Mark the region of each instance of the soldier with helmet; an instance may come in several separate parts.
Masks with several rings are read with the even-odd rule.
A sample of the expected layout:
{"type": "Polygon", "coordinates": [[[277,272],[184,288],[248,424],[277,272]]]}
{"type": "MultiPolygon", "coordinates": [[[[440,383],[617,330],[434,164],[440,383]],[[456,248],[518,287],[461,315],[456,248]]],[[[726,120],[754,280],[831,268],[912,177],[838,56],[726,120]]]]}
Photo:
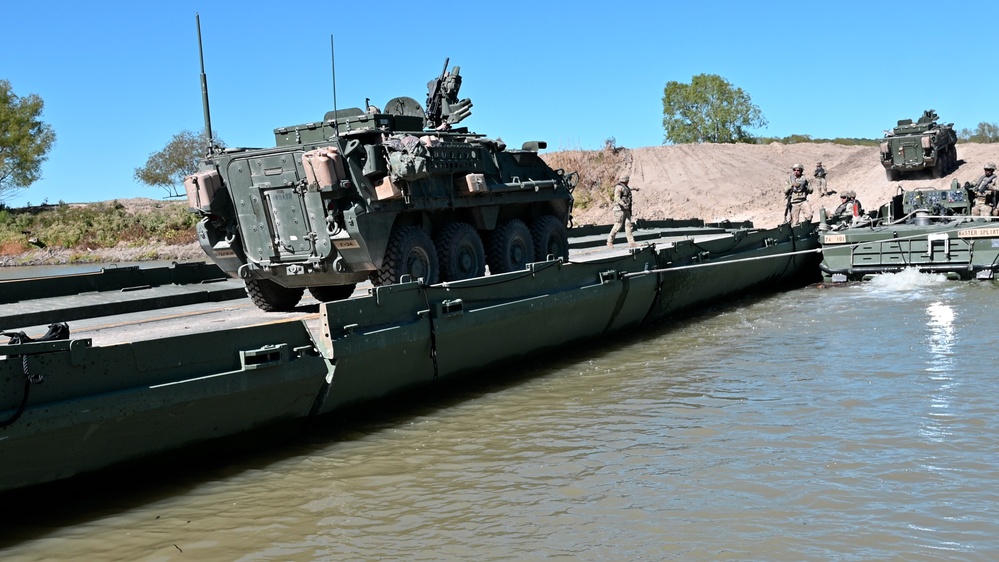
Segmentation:
{"type": "Polygon", "coordinates": [[[832,216],[841,221],[855,221],[862,217],[864,213],[861,203],[856,198],[856,192],[852,190],[846,190],[840,194],[841,202],[839,206],[835,209],[832,216]]]}
{"type": "Polygon", "coordinates": [[[827,183],[826,179],[827,173],[821,161],[817,161],[813,174],[815,183],[820,197],[823,197],[830,194],[827,188],[827,183]]]}
{"type": "Polygon", "coordinates": [[[614,189],[614,224],[608,237],[607,244],[608,247],[613,247],[615,237],[623,225],[629,245],[633,247],[637,246],[633,234],[632,205],[632,192],[638,192],[638,188],[629,187],[630,177],[627,175],[621,175],[614,189]]]}
{"type": "Polygon", "coordinates": [[[787,202],[787,206],[785,212],[785,220],[792,224],[796,224],[802,221],[810,222],[812,217],[812,210],[806,198],[812,191],[807,178],[803,177],[803,164],[796,164],[792,167],[792,171],[789,176],[787,185],[784,192],[787,202]]]}
{"type": "Polygon", "coordinates": [[[994,162],[989,162],[984,167],[984,174],[978,178],[975,183],[971,188],[975,194],[975,202],[972,211],[973,216],[987,216],[996,214],[994,199],[996,190],[999,186],[996,182],[996,177],[995,173],[996,166],[994,162]],[[989,205],[988,199],[993,199],[993,204],[989,205]]]}

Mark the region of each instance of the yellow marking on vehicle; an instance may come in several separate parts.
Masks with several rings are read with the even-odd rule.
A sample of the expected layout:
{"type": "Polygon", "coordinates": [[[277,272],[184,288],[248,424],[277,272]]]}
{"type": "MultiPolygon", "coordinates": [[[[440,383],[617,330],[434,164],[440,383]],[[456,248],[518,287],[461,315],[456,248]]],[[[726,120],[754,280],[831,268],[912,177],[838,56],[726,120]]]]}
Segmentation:
{"type": "Polygon", "coordinates": [[[999,237],[999,228],[980,228],[978,229],[966,229],[958,231],[958,236],[962,238],[970,238],[993,237],[999,237]]]}
{"type": "Polygon", "coordinates": [[[334,246],[338,249],[355,249],[360,248],[360,244],[356,240],[350,239],[344,240],[334,240],[334,246]]]}

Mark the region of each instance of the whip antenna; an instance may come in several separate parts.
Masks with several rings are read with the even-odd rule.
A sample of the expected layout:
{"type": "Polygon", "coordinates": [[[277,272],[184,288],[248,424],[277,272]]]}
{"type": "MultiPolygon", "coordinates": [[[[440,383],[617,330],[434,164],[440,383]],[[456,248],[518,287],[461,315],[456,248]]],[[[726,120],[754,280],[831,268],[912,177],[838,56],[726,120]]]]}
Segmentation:
{"type": "Polygon", "coordinates": [[[201,72],[200,76],[205,126],[205,134],[209,152],[210,154],[214,146],[214,142],[211,125],[208,93],[207,80],[205,72],[200,24],[200,16],[196,12],[196,20],[198,40],[199,53],[201,72]]]}
{"type": "Polygon", "coordinates": [[[332,80],[333,102],[333,110],[334,132],[338,137],[337,112],[336,89],[335,65],[334,36],[331,33],[331,64],[332,80]]]}

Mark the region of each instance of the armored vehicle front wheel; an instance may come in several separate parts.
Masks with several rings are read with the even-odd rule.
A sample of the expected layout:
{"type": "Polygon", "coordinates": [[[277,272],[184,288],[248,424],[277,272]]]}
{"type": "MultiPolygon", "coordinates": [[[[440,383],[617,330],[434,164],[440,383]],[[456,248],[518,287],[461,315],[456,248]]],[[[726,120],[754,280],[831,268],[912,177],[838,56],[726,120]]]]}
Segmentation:
{"type": "Polygon", "coordinates": [[[377,285],[397,284],[403,275],[410,275],[414,281],[422,277],[427,284],[433,284],[438,282],[439,270],[438,256],[431,239],[423,230],[415,226],[395,226],[393,230],[388,243],[383,264],[372,281],[377,285]]]}
{"type": "Polygon", "coordinates": [[[321,302],[329,302],[346,299],[350,297],[355,289],[357,284],[353,284],[326,286],[309,287],[308,289],[311,295],[317,300],[321,302]]]}
{"type": "Polygon", "coordinates": [[[931,170],[931,174],[934,179],[938,179],[944,176],[946,173],[945,167],[946,163],[946,156],[940,155],[937,159],[934,165],[931,170]]]}
{"type": "Polygon", "coordinates": [[[262,310],[269,312],[289,311],[297,305],[304,293],[304,288],[288,288],[266,279],[246,279],[245,284],[245,289],[248,296],[255,305],[262,310]]]}
{"type": "Polygon", "coordinates": [[[952,146],[944,150],[941,158],[943,159],[942,172],[942,177],[957,169],[956,149],[952,146]]]}
{"type": "Polygon", "coordinates": [[[440,263],[440,276],[443,281],[455,281],[483,276],[485,272],[485,251],[481,238],[473,226],[464,222],[454,222],[448,224],[435,235],[435,243],[440,263]]]}
{"type": "Polygon", "coordinates": [[[569,248],[567,234],[564,224],[552,215],[543,215],[534,220],[531,227],[531,232],[534,244],[535,258],[539,260],[547,259],[549,255],[568,261],[569,248]]]}
{"type": "Polygon", "coordinates": [[[887,181],[898,181],[899,175],[897,171],[890,168],[886,168],[885,173],[887,181]]]}
{"type": "Polygon", "coordinates": [[[487,257],[490,273],[495,274],[524,270],[527,263],[535,261],[534,250],[534,245],[530,231],[524,222],[519,219],[510,219],[499,225],[491,235],[487,257]]]}

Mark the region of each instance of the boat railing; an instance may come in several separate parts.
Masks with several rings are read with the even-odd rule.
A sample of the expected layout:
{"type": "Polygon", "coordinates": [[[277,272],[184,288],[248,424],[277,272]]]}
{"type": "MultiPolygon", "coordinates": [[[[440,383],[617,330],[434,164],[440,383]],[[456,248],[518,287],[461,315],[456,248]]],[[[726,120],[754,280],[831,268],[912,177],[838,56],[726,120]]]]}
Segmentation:
{"type": "MultiPolygon", "coordinates": [[[[912,211],[898,219],[883,224],[886,226],[896,225],[908,223],[910,220],[919,225],[928,225],[933,222],[952,222],[956,223],[976,221],[984,219],[989,222],[995,222],[999,217],[963,215],[942,215],[934,214],[930,209],[920,208],[912,211]]],[[[876,221],[872,221],[872,226],[876,226],[876,221]]]]}

